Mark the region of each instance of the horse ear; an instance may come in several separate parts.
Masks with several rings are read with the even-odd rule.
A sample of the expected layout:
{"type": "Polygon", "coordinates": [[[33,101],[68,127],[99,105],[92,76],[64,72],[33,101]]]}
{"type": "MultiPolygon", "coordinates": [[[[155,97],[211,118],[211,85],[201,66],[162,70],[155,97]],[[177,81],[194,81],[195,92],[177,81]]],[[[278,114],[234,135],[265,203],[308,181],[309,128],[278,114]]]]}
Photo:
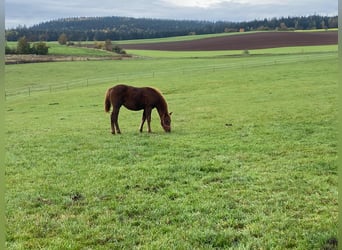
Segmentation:
{"type": "Polygon", "coordinates": [[[169,115],[171,116],[173,112],[170,112],[169,115]]]}

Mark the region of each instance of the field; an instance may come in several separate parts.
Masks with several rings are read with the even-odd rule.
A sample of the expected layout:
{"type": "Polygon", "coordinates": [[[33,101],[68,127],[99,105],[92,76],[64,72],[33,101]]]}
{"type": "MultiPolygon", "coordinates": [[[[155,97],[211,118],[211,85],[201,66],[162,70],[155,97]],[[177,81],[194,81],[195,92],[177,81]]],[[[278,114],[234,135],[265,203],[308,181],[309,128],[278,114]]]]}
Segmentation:
{"type": "Polygon", "coordinates": [[[70,62],[12,65],[6,65],[6,187],[7,249],[332,249],[336,249],[338,203],[337,198],[337,80],[338,68],[336,46],[310,48],[277,49],[269,52],[232,55],[228,52],[216,52],[210,56],[208,52],[183,52],[158,52],[135,60],[70,62]],[[119,118],[122,134],[113,136],[110,132],[109,115],[103,111],[103,100],[106,89],[118,83],[157,87],[164,95],[172,112],[172,132],[166,135],[161,128],[157,112],[153,111],[152,134],[137,132],[142,113],[121,109],[119,118]]]}
{"type": "Polygon", "coordinates": [[[176,40],[151,43],[148,39],[145,43],[132,44],[130,43],[126,44],[122,43],[121,46],[125,49],[154,50],[181,51],[206,51],[229,50],[247,50],[254,49],[277,48],[281,47],[304,46],[327,45],[332,45],[337,44],[338,38],[338,31],[321,31],[317,32],[258,32],[236,33],[229,35],[220,36],[202,37],[201,39],[187,40],[182,39],[178,41],[176,40]]]}

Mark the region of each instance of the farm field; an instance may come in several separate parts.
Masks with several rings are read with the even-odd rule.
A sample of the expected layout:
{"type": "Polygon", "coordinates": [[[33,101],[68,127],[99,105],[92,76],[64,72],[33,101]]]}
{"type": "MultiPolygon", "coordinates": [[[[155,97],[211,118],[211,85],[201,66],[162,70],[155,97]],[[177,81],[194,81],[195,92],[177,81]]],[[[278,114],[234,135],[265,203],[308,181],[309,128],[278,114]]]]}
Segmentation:
{"type": "Polygon", "coordinates": [[[122,41],[121,46],[125,49],[152,50],[179,51],[206,51],[229,50],[249,50],[254,49],[277,48],[281,47],[304,46],[327,45],[338,44],[338,31],[321,31],[319,32],[258,32],[236,33],[230,35],[206,37],[201,39],[172,41],[168,42],[151,43],[149,40],[147,43],[131,44],[132,43],[125,44],[122,41]]]}
{"type": "Polygon", "coordinates": [[[161,52],[157,54],[142,52],[147,59],[112,61],[93,61],[6,65],[6,187],[7,249],[260,249],[320,249],[324,247],[336,248],[338,207],[337,202],[337,83],[338,68],[336,45],[318,47],[273,49],[276,51],[225,56],[225,52],[217,52],[211,57],[208,52],[196,52],[196,56],[161,52]],[[153,111],[151,134],[137,132],[142,113],[121,109],[119,120],[122,134],[113,136],[110,132],[109,115],[103,111],[104,91],[119,82],[139,86],[154,86],[162,91],[172,112],[172,132],[166,135],[161,128],[157,112],[153,111]]]}

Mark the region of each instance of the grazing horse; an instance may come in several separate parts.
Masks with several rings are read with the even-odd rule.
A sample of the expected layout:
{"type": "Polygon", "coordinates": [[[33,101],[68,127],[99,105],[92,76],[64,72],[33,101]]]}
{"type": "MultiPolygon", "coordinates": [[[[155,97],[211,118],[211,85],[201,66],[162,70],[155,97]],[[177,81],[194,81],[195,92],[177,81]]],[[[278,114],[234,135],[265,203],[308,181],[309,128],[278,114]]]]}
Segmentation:
{"type": "Polygon", "coordinates": [[[160,117],[161,125],[166,132],[171,132],[171,119],[170,115],[173,114],[168,112],[167,104],[164,98],[160,92],[150,87],[143,87],[139,88],[125,85],[117,85],[108,89],[105,96],[105,111],[109,113],[112,104],[113,108],[110,119],[111,125],[112,134],[121,133],[118,123],[118,116],[120,108],[122,105],[128,109],[136,111],[143,110],[142,120],[139,131],[142,132],[143,130],[143,125],[147,119],[148,132],[151,132],[150,121],[151,123],[151,113],[153,108],[156,108],[160,117]]]}

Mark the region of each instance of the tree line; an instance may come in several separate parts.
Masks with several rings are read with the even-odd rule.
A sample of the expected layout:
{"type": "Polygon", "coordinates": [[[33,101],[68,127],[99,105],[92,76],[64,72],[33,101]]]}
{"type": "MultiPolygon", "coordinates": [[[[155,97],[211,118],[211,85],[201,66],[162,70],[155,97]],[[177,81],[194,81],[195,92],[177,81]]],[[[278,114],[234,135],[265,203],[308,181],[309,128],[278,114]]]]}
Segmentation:
{"type": "Polygon", "coordinates": [[[319,29],[338,28],[338,16],[328,16],[312,15],[310,16],[273,18],[269,19],[257,20],[242,22],[233,22],[219,21],[215,22],[205,21],[177,20],[169,20],[145,18],[115,17],[83,17],[65,18],[41,23],[31,27],[21,26],[14,29],[9,29],[5,31],[7,41],[18,41],[21,37],[25,37],[30,41],[57,41],[61,34],[65,34],[69,41],[104,41],[109,39],[113,41],[134,39],[157,38],[188,35],[191,34],[210,34],[226,32],[265,30],[304,30],[319,29]]]}

